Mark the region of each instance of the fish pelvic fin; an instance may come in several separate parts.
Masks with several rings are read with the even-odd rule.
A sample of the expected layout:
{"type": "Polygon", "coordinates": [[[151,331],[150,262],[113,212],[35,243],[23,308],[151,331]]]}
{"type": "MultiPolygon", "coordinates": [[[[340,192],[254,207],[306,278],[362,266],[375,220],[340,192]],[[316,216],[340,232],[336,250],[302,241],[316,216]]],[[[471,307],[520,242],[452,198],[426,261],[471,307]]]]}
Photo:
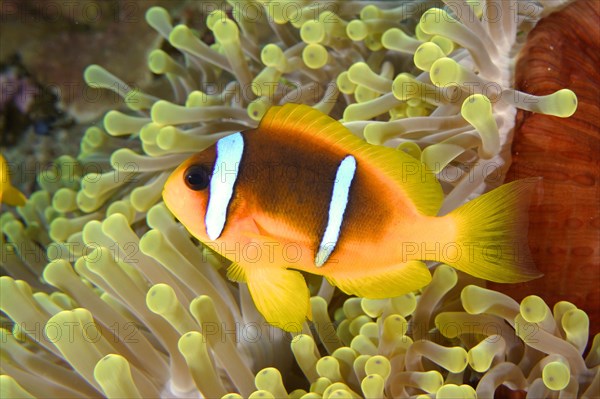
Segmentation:
{"type": "Polygon", "coordinates": [[[303,276],[300,272],[283,268],[260,268],[255,265],[251,268],[244,268],[238,264],[232,264],[228,272],[228,277],[241,282],[245,281],[255,305],[268,323],[285,331],[298,333],[302,331],[303,325],[306,319],[312,319],[309,290],[303,276]]]}
{"type": "Polygon", "coordinates": [[[528,214],[531,195],[539,181],[536,177],[510,182],[476,198],[449,213],[446,217],[452,218],[456,224],[456,251],[441,251],[440,259],[436,259],[474,276],[495,282],[510,283],[527,281],[543,276],[536,268],[529,251],[527,238],[528,228],[528,214]]]}
{"type": "MultiPolygon", "coordinates": [[[[261,248],[257,257],[239,255],[238,260],[228,265],[227,276],[230,280],[247,284],[249,292],[256,307],[268,323],[283,330],[290,332],[301,332],[306,319],[312,319],[309,290],[302,274],[295,270],[287,269],[283,258],[276,255],[268,255],[269,251],[261,250],[269,247],[269,244],[276,242],[275,238],[258,234],[253,228],[241,232],[242,241],[240,245],[251,245],[261,248]]],[[[253,227],[258,228],[257,224],[252,220],[253,227]]]]}
{"type": "Polygon", "coordinates": [[[328,281],[339,288],[344,292],[348,294],[371,299],[380,299],[400,296],[411,292],[421,288],[426,285],[431,281],[431,275],[425,264],[420,261],[412,260],[407,262],[386,267],[383,271],[378,271],[377,268],[370,268],[366,265],[357,272],[350,275],[343,275],[327,276],[328,281]]]}

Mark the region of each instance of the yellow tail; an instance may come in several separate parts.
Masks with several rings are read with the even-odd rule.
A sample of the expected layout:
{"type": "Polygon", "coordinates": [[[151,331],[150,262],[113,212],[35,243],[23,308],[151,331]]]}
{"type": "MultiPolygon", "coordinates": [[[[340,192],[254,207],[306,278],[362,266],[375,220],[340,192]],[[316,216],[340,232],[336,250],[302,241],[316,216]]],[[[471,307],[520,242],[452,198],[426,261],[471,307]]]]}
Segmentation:
{"type": "Polygon", "coordinates": [[[528,227],[528,214],[531,194],[540,180],[536,178],[516,181],[506,184],[467,203],[451,212],[447,217],[452,218],[456,224],[456,250],[445,252],[440,260],[462,271],[487,280],[507,283],[527,281],[542,275],[535,267],[529,251],[527,239],[528,227]]]}

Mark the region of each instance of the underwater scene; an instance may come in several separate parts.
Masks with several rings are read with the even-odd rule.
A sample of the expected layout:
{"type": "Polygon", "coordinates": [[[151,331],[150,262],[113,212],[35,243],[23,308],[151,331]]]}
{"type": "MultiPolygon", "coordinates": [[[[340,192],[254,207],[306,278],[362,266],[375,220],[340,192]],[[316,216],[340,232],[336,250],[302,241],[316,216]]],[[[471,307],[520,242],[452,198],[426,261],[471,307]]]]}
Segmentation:
{"type": "Polygon", "coordinates": [[[0,398],[280,398],[307,399],[600,398],[600,0],[0,0],[0,398]]]}

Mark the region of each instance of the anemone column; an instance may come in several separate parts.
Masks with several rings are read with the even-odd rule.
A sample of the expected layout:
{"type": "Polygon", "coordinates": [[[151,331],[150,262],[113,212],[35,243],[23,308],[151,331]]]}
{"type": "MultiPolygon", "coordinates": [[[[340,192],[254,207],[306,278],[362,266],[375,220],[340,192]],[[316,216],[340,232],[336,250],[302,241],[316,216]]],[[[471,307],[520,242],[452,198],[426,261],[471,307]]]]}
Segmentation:
{"type": "Polygon", "coordinates": [[[570,301],[590,314],[592,335],[600,330],[600,177],[600,72],[598,68],[600,64],[600,2],[593,0],[579,0],[541,20],[530,34],[517,63],[515,85],[518,90],[540,96],[551,93],[561,88],[569,88],[576,93],[579,103],[576,113],[570,118],[561,118],[519,110],[512,149],[513,163],[509,172],[508,181],[533,176],[543,176],[543,181],[531,208],[529,241],[536,263],[545,276],[532,282],[510,285],[493,284],[493,288],[508,293],[517,300],[532,294],[541,295],[550,305],[560,300],[570,301]]]}

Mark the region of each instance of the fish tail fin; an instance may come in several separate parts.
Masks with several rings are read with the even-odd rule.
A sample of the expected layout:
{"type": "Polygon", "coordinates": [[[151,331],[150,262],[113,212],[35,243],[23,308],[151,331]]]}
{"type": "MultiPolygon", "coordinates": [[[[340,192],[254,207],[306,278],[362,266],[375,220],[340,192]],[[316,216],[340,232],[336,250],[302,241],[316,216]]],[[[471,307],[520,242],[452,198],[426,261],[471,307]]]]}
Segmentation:
{"type": "Polygon", "coordinates": [[[456,227],[456,251],[444,251],[441,261],[469,274],[491,281],[509,283],[527,281],[543,275],[536,269],[529,250],[527,238],[528,230],[528,214],[531,195],[540,179],[535,178],[514,181],[499,187],[465,204],[451,212],[446,216],[453,219],[456,227]]]}

